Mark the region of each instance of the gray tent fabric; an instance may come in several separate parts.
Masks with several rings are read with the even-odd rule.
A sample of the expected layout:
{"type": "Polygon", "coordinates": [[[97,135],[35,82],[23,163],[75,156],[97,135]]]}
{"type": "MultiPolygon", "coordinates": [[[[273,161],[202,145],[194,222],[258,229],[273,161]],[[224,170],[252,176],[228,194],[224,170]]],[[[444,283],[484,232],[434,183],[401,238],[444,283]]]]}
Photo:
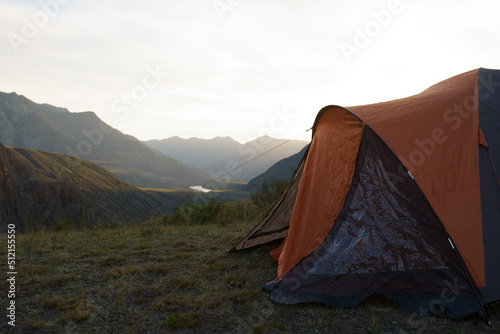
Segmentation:
{"type": "Polygon", "coordinates": [[[265,244],[284,239],[288,231],[289,225],[299,186],[302,175],[305,160],[308,150],[306,150],[303,157],[298,166],[284,194],[255,228],[243,239],[235,246],[230,251],[237,251],[254,248],[265,244]]]}
{"type": "Polygon", "coordinates": [[[487,142],[488,147],[480,146],[479,155],[479,159],[481,186],[481,202],[483,225],[483,234],[485,250],[486,279],[487,283],[485,288],[480,289],[487,302],[496,300],[500,300],[500,244],[499,240],[500,232],[500,185],[499,181],[500,165],[500,70],[495,70],[480,68],[478,75],[478,101],[479,125],[487,142]]]}

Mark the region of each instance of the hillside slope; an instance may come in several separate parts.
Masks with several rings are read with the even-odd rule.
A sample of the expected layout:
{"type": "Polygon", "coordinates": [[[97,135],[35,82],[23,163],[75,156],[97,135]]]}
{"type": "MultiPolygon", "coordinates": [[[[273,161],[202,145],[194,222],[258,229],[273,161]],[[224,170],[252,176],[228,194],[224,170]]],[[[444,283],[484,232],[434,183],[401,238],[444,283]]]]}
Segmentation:
{"type": "Polygon", "coordinates": [[[22,96],[12,93],[0,93],[0,142],[7,146],[15,146],[71,155],[80,158],[92,161],[116,175],[134,186],[143,187],[172,188],[185,188],[194,184],[200,184],[209,179],[208,175],[200,170],[162,154],[150,148],[136,138],[122,133],[106,124],[93,112],[72,113],[66,109],[44,104],[38,104],[22,96]]]}
{"type": "Polygon", "coordinates": [[[294,172],[297,168],[307,148],[308,147],[304,147],[301,151],[287,158],[281,160],[272,166],[266,171],[258,176],[249,181],[242,189],[243,190],[252,192],[257,190],[264,181],[269,181],[273,179],[281,179],[290,180],[292,177],[294,172]]]}
{"type": "Polygon", "coordinates": [[[64,221],[68,219],[73,219],[77,225],[90,227],[111,222],[126,223],[140,217],[161,206],[164,201],[160,198],[132,186],[100,167],[85,160],[66,155],[29,149],[9,147],[0,144],[0,221],[7,223],[0,226],[4,230],[9,223],[16,224],[17,228],[21,230],[44,227],[52,228],[58,220],[64,221]]]}
{"type": "Polygon", "coordinates": [[[263,136],[249,142],[242,144],[229,137],[218,137],[211,139],[206,139],[194,138],[184,139],[177,137],[166,138],[168,139],[146,141],[145,144],[173,158],[202,170],[214,176],[219,175],[258,156],[259,158],[250,162],[239,169],[230,174],[232,179],[242,181],[247,181],[257,176],[265,171],[277,162],[294,154],[295,154],[308,144],[306,141],[294,140],[278,139],[267,136],[263,136]],[[272,148],[272,152],[259,156],[272,148]]]}

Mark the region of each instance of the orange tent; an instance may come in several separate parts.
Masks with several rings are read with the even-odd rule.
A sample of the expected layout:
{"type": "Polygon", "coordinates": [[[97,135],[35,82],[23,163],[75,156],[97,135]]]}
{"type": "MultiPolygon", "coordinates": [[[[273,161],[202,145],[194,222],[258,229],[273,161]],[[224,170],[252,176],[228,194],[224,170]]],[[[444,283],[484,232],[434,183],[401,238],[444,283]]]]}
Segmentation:
{"type": "Polygon", "coordinates": [[[485,303],[500,299],[500,184],[495,166],[500,166],[500,70],[477,69],[454,77],[437,84],[417,95],[393,101],[354,107],[327,106],[319,112],[314,124],[311,144],[285,195],[262,221],[235,249],[254,247],[287,235],[281,246],[271,253],[278,261],[278,273],[276,281],[267,286],[272,300],[285,303],[316,301],[332,305],[353,307],[372,294],[382,294],[393,300],[402,310],[419,313],[425,312],[455,318],[469,317],[482,311],[485,303]]]}

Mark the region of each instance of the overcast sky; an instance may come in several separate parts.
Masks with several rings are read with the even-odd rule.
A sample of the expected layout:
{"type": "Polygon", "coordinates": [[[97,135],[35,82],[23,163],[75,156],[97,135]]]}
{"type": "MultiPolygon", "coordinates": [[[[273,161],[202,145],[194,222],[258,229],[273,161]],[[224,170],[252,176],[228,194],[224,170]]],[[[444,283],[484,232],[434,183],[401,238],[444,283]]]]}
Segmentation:
{"type": "MultiPolygon", "coordinates": [[[[18,1],[0,1],[0,91],[22,94],[34,101],[68,108],[71,112],[92,111],[109,124],[142,140],[167,138],[172,136],[209,138],[228,135],[243,143],[264,134],[280,138],[293,138],[310,128],[319,109],[330,104],[349,106],[384,101],[415,94],[448,77],[479,67],[500,68],[500,1],[430,0],[339,1],[335,0],[153,0],[139,1],[63,0],[18,1]]],[[[309,140],[310,133],[297,137],[309,140]]]]}

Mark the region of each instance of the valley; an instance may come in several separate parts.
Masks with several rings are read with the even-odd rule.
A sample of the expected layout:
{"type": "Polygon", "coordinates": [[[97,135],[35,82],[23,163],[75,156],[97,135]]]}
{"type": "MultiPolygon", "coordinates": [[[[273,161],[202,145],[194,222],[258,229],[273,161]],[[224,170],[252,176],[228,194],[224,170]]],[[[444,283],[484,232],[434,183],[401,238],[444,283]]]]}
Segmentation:
{"type": "MultiPolygon", "coordinates": [[[[187,203],[198,203],[214,200],[222,202],[231,202],[249,199],[251,194],[266,177],[256,178],[278,162],[300,151],[308,143],[301,141],[261,137],[242,145],[230,137],[218,137],[210,139],[172,137],[167,139],[143,142],[108,125],[92,112],[74,112],[47,104],[38,104],[21,95],[0,92],[0,164],[2,171],[0,178],[1,219],[7,222],[16,222],[21,231],[53,228],[57,222],[72,221],[81,228],[91,228],[112,222],[121,225],[173,212],[177,206],[187,203]],[[202,185],[207,191],[197,191],[202,185]]],[[[294,168],[295,159],[274,172],[272,178],[289,179],[294,168]]]]}

